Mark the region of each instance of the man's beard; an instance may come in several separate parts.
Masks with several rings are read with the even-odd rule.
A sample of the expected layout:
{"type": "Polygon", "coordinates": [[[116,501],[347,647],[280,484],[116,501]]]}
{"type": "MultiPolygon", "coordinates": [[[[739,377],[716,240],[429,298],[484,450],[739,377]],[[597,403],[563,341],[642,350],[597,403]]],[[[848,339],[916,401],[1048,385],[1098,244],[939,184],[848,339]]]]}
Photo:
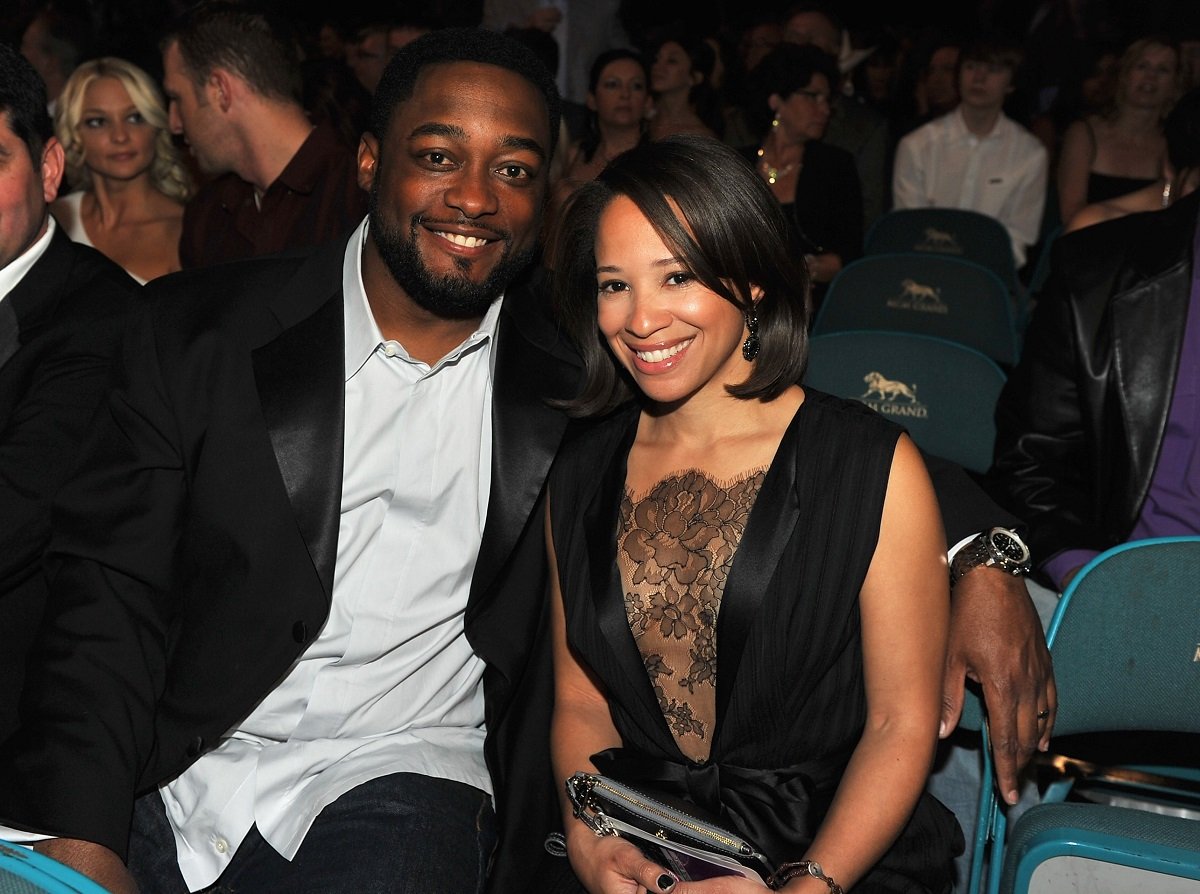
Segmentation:
{"type": "Polygon", "coordinates": [[[465,259],[455,259],[455,264],[463,274],[459,276],[451,274],[437,277],[430,272],[422,260],[416,246],[421,217],[414,214],[406,238],[399,227],[389,226],[378,212],[378,189],[373,183],[369,196],[369,225],[371,237],[395,281],[417,305],[440,317],[450,319],[468,319],[482,317],[514,276],[533,261],[537,247],[532,245],[516,253],[512,249],[511,233],[500,233],[504,245],[501,257],[483,282],[475,283],[469,277],[471,262],[465,259]]]}

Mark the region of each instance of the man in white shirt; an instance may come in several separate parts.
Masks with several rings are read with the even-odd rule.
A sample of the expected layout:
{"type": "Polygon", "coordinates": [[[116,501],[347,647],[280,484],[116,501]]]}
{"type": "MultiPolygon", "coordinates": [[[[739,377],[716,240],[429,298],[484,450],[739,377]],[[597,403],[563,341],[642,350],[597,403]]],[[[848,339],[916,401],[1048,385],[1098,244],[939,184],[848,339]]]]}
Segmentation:
{"type": "Polygon", "coordinates": [[[10,733],[17,723],[17,703],[25,674],[25,658],[40,621],[48,592],[39,562],[50,535],[50,500],[72,467],[89,416],[108,382],[108,368],[137,285],[116,266],[93,249],[73,243],[49,216],[48,204],[57,194],[64,167],[63,148],[53,136],[44,86],[34,67],[10,46],[0,44],[0,681],[0,740],[10,733]]]}
{"type": "Polygon", "coordinates": [[[54,596],[25,701],[26,725],[5,745],[0,773],[0,821],[57,838],[37,846],[78,866],[119,892],[134,889],[122,864],[130,822],[129,870],[143,892],[225,888],[259,892],[406,890],[451,894],[482,890],[490,867],[492,891],[516,891],[555,816],[546,737],[549,675],[538,635],[545,619],[541,502],[546,473],[567,422],[546,400],[571,396],[577,372],[573,355],[516,278],[534,257],[559,111],[553,79],[522,45],[490,31],[444,29],[411,43],[388,65],[358,157],[360,183],[371,195],[369,216],[347,242],[169,277],[149,288],[150,305],[129,333],[116,385],[98,412],[78,475],[63,489],[49,563],[54,596]],[[495,857],[493,796],[507,836],[495,857]]]}
{"type": "Polygon", "coordinates": [[[916,129],[901,139],[896,150],[893,173],[893,207],[898,209],[928,207],[958,208],[977,211],[998,219],[1008,231],[1017,268],[1024,266],[1027,249],[1038,240],[1046,194],[1048,155],[1038,139],[1003,113],[1004,102],[1013,89],[1013,78],[1022,58],[1020,49],[1004,41],[980,40],[964,48],[959,65],[960,103],[953,111],[916,129]]]}

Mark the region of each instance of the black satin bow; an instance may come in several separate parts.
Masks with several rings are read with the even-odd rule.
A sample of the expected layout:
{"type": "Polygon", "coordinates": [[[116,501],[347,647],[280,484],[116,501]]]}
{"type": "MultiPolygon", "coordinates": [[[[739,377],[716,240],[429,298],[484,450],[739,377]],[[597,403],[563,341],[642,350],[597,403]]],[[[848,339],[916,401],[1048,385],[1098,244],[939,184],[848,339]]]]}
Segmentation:
{"type": "Polygon", "coordinates": [[[826,813],[849,756],[812,761],[777,770],[753,769],[709,762],[701,764],[681,763],[651,757],[629,749],[615,748],[599,752],[590,758],[600,773],[629,785],[687,801],[711,820],[733,829],[760,849],[773,865],[800,858],[826,813]]]}

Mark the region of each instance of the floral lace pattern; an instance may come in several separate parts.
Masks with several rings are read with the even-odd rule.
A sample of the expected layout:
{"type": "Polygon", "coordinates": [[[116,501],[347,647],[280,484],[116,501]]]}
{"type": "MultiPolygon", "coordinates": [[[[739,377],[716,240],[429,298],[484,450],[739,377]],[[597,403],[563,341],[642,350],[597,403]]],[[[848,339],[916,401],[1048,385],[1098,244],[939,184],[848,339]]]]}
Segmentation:
{"type": "Polygon", "coordinates": [[[617,557],[622,576],[626,614],[663,714],[683,754],[693,760],[706,760],[710,747],[709,737],[715,717],[716,623],[726,580],[748,517],[767,471],[757,468],[726,484],[714,481],[701,471],[693,470],[666,476],[639,500],[627,491],[621,504],[617,557]]]}

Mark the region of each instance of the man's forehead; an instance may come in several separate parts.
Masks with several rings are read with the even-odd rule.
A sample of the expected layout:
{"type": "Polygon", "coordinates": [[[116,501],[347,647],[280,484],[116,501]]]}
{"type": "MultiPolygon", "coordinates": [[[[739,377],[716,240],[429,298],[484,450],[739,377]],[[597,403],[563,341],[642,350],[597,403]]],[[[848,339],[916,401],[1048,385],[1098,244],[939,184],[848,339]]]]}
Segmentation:
{"type": "MultiPolygon", "coordinates": [[[[539,88],[516,71],[490,63],[467,61],[448,61],[427,64],[416,75],[410,97],[398,102],[393,114],[393,122],[403,118],[424,117],[429,112],[466,117],[469,121],[482,110],[507,108],[511,112],[530,116],[529,125],[535,129],[533,136],[546,140],[550,138],[546,100],[539,88]],[[499,93],[500,97],[489,97],[488,93],[499,93]]],[[[412,127],[415,121],[409,120],[407,124],[412,127]]]]}
{"type": "Polygon", "coordinates": [[[500,79],[522,83],[528,91],[537,96],[539,107],[544,107],[544,100],[538,87],[520,73],[509,68],[492,63],[468,60],[448,60],[427,63],[418,72],[414,80],[413,95],[417,96],[418,92],[444,88],[460,82],[479,82],[492,83],[500,79]]]}

